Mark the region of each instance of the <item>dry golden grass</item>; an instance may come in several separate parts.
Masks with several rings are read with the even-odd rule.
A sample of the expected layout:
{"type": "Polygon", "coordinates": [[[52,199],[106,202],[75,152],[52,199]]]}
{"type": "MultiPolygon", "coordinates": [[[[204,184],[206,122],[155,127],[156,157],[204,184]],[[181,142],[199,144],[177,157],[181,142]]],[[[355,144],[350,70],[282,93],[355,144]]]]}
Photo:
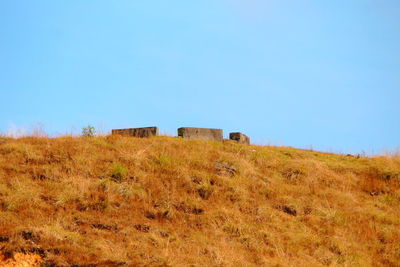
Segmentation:
{"type": "Polygon", "coordinates": [[[42,138],[0,139],[0,251],[9,262],[18,253],[40,255],[42,266],[94,265],[99,266],[400,266],[400,159],[395,157],[356,157],[277,147],[248,146],[228,142],[222,143],[199,141],[189,141],[168,137],[144,139],[113,136],[92,138],[63,137],[54,139],[42,138]]]}
{"type": "Polygon", "coordinates": [[[3,255],[0,255],[0,260],[1,266],[6,267],[33,267],[39,265],[41,260],[41,257],[37,255],[33,254],[15,253],[12,258],[9,258],[3,255]]]}

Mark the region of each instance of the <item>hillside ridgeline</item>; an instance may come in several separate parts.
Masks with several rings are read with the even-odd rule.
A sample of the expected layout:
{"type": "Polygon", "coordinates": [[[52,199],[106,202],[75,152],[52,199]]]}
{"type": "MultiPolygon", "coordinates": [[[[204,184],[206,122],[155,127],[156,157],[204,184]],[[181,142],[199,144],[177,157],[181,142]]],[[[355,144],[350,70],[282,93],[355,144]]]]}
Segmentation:
{"type": "Polygon", "coordinates": [[[400,266],[400,159],[393,157],[359,157],[307,151],[284,147],[252,146],[226,142],[189,141],[170,137],[157,137],[146,139],[112,136],[89,138],[42,138],[0,139],[0,265],[15,266],[22,261],[33,266],[275,266],[400,266]]]}

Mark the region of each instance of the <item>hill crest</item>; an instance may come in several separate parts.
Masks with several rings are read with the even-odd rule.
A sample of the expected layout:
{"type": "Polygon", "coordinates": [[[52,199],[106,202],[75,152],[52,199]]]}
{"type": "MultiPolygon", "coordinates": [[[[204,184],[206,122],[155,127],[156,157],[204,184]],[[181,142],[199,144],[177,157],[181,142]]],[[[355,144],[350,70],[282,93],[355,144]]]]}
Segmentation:
{"type": "Polygon", "coordinates": [[[55,266],[89,265],[102,266],[400,266],[400,159],[392,157],[357,157],[301,150],[284,147],[251,146],[227,142],[222,143],[164,137],[144,139],[115,136],[88,138],[36,138],[4,139],[0,144],[0,248],[5,262],[18,253],[40,255],[40,263],[55,266]]]}

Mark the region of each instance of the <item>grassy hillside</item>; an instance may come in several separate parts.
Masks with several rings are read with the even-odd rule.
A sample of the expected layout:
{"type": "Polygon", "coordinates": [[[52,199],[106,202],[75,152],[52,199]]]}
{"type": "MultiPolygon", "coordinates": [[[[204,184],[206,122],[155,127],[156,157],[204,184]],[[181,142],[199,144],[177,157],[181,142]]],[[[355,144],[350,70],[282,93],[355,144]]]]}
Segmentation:
{"type": "Polygon", "coordinates": [[[32,263],[36,261],[43,266],[153,266],[400,266],[400,159],[387,157],[370,158],[331,154],[280,147],[247,146],[228,142],[222,143],[199,141],[189,141],[168,137],[145,139],[109,136],[93,138],[42,138],[0,139],[0,253],[0,265],[14,266],[18,263],[32,263]]]}

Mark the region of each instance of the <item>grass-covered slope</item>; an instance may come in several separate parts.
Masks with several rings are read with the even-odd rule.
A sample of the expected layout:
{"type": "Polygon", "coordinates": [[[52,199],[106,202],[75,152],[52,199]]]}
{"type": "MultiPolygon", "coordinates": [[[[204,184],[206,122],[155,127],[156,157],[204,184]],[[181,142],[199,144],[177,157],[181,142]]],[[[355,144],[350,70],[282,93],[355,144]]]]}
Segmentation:
{"type": "Polygon", "coordinates": [[[42,266],[69,266],[73,265],[114,266],[400,266],[400,159],[387,157],[369,158],[330,154],[279,147],[247,146],[228,142],[222,143],[183,140],[169,137],[143,139],[110,136],[93,138],[32,138],[0,140],[0,246],[2,265],[14,266],[13,257],[23,258],[24,254],[39,255],[42,266]]]}

